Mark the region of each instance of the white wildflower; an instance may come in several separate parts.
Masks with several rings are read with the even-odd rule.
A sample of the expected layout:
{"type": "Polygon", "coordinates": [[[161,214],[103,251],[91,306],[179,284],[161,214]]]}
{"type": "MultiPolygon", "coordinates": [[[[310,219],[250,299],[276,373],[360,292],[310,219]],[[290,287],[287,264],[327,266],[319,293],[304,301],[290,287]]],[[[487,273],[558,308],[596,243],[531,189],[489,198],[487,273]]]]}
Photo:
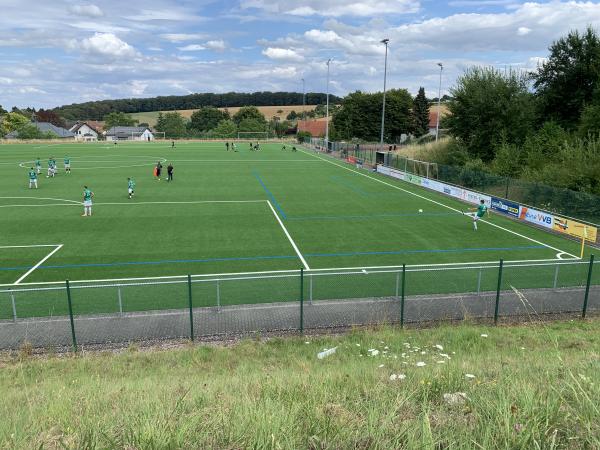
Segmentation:
{"type": "Polygon", "coordinates": [[[480,336],[484,338],[487,338],[488,336],[488,334],[481,334],[480,336]]]}
{"type": "Polygon", "coordinates": [[[471,374],[465,374],[465,377],[470,379],[474,379],[475,377],[475,375],[471,374]]]}
{"type": "Polygon", "coordinates": [[[417,362],[416,365],[417,367],[421,367],[426,366],[426,363],[421,361],[419,362],[417,362]]]}
{"type": "Polygon", "coordinates": [[[441,351],[443,351],[443,346],[438,344],[437,343],[434,347],[441,351]]]}

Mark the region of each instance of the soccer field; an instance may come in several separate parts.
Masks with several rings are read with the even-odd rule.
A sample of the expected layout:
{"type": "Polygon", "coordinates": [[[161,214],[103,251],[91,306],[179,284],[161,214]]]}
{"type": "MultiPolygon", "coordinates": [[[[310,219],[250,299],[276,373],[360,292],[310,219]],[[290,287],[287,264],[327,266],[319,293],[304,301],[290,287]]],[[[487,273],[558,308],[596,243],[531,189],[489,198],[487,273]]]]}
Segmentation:
{"type": "Polygon", "coordinates": [[[180,142],[172,150],[170,142],[128,143],[104,143],[32,145],[14,144],[0,146],[0,280],[1,284],[90,279],[100,279],[300,269],[312,269],[472,262],[570,259],[579,253],[578,244],[493,214],[474,231],[470,219],[460,213],[467,205],[397,180],[392,180],[303,149],[282,151],[280,144],[263,144],[259,152],[251,152],[247,142],[238,143],[239,152],[226,151],[223,143],[180,142]],[[38,189],[28,189],[28,169],[39,156],[43,165],[38,189]],[[85,184],[95,193],[92,217],[82,217],[82,191],[85,184]],[[56,158],[59,170],[55,178],[45,178],[48,157],[56,158]],[[134,199],[127,199],[127,177],[133,177],[137,185],[134,199]],[[160,160],[164,167],[162,180],[153,179],[153,167],[160,160]],[[62,162],[65,155],[71,158],[72,174],[65,174],[62,162]],[[175,167],[173,183],[164,180],[169,162],[175,167]]]}

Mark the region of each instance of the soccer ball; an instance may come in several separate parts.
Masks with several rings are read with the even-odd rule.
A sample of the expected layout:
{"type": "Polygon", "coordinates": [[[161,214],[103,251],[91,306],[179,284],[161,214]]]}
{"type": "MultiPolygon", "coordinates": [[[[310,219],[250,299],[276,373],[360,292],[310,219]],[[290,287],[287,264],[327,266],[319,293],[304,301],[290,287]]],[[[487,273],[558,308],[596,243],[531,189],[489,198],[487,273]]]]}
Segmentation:
{"type": "Polygon", "coordinates": [[[421,209],[419,209],[418,212],[421,213],[424,211],[421,209]]]}

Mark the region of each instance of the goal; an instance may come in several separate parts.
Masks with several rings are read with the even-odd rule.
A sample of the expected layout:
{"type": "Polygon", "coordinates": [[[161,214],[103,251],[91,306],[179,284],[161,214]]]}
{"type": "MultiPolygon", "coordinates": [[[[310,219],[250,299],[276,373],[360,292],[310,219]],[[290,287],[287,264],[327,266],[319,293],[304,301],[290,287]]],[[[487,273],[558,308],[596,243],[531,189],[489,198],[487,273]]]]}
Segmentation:
{"type": "Polygon", "coordinates": [[[269,140],[271,137],[271,133],[267,132],[238,132],[238,136],[237,139],[240,140],[269,140]]]}

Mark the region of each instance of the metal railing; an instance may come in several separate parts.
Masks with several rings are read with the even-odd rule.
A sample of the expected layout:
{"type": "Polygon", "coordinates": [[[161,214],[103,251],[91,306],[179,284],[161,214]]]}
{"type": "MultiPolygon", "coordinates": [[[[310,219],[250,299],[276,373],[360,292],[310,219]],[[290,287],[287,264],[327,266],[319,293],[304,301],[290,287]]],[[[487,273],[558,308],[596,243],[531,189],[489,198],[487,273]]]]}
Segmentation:
{"type": "Polygon", "coordinates": [[[73,281],[0,285],[0,349],[16,349],[26,342],[36,347],[72,347],[76,351],[80,345],[121,343],[133,341],[181,338],[191,339],[262,332],[297,331],[388,323],[403,325],[409,323],[470,318],[489,319],[496,323],[502,318],[549,314],[578,314],[583,318],[590,312],[600,311],[600,261],[552,260],[464,263],[450,264],[279,271],[145,278],[73,281]]]}

